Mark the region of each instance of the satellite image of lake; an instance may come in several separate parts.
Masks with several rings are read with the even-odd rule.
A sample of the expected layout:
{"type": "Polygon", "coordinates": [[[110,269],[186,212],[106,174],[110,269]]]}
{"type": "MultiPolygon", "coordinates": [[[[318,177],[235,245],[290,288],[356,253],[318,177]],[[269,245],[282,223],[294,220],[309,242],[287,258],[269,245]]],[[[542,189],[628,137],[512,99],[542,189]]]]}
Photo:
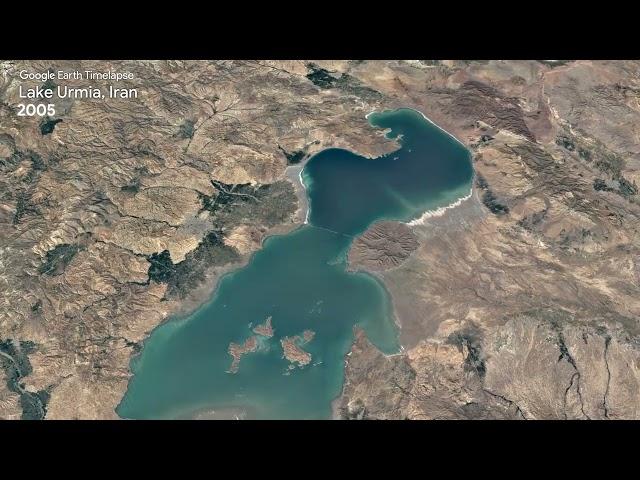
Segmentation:
{"type": "Polygon", "coordinates": [[[339,395],[343,380],[344,357],[353,341],[353,329],[356,325],[364,329],[369,339],[385,354],[398,352],[397,332],[390,299],[382,285],[372,275],[347,271],[346,255],[353,239],[375,221],[383,219],[410,220],[427,210],[446,205],[468,192],[473,175],[468,150],[413,109],[403,109],[371,114],[368,119],[373,127],[389,129],[388,138],[400,137],[402,148],[384,157],[368,159],[345,150],[328,149],[314,156],[304,168],[302,176],[310,201],[309,223],[289,234],[268,238],[246,267],[224,276],[210,302],[187,318],[170,321],[157,328],[146,342],[141,355],[133,360],[134,376],[118,412],[123,418],[183,418],[206,412],[216,419],[216,411],[252,418],[275,419],[318,419],[331,417],[331,402],[339,395]],[[256,334],[254,328],[268,320],[272,327],[272,336],[256,334]],[[311,332],[312,338],[305,342],[304,332],[311,332]],[[237,357],[233,370],[229,368],[237,357]]]}

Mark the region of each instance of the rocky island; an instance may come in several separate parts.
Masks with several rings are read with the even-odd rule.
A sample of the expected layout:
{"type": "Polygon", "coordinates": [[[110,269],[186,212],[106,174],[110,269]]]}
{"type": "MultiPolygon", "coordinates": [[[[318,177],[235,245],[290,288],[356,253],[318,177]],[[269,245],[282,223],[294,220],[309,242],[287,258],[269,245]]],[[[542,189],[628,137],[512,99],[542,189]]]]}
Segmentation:
{"type": "Polygon", "coordinates": [[[264,324],[258,325],[252,329],[255,334],[256,334],[266,338],[271,338],[274,334],[274,329],[272,326],[272,318],[270,315],[266,320],[264,324]]]}
{"type": "Polygon", "coordinates": [[[286,358],[290,363],[290,368],[297,366],[301,367],[307,365],[311,362],[312,358],[311,354],[301,348],[308,343],[314,338],[315,334],[312,330],[306,330],[300,335],[296,335],[292,337],[285,337],[280,340],[283,351],[283,358],[286,358]]]}
{"type": "Polygon", "coordinates": [[[248,353],[255,352],[258,348],[258,342],[256,336],[251,336],[242,344],[230,343],[228,350],[229,354],[233,357],[232,363],[229,369],[229,373],[237,373],[239,368],[239,364],[242,356],[248,353]]]}

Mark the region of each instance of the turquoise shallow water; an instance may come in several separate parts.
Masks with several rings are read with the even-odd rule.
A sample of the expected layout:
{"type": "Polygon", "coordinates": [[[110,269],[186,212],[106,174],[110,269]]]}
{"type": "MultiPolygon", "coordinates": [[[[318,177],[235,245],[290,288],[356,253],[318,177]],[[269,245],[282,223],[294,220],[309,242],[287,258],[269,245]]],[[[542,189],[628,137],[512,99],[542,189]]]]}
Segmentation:
{"type": "Polygon", "coordinates": [[[328,149],[314,156],[307,164],[302,175],[310,201],[309,223],[289,234],[269,238],[246,266],[224,277],[210,302],[188,317],[168,322],[157,328],[146,341],[141,355],[132,360],[133,375],[126,394],[117,411],[124,418],[187,418],[200,411],[244,410],[250,418],[330,418],[331,402],[341,391],[345,356],[353,339],[353,326],[360,325],[377,347],[386,353],[396,352],[399,348],[390,299],[381,284],[372,275],[346,272],[346,254],[354,237],[380,218],[410,220],[427,210],[448,204],[468,192],[473,174],[468,150],[413,110],[403,109],[369,115],[372,127],[390,129],[389,138],[401,135],[401,148],[392,154],[371,160],[341,149],[328,149]],[[272,318],[274,337],[260,339],[260,349],[242,356],[237,374],[227,373],[232,361],[228,348],[230,342],[242,343],[253,334],[251,328],[263,323],[268,317],[272,318]],[[315,337],[302,347],[313,356],[310,364],[290,369],[280,344],[280,338],[301,334],[305,330],[315,331],[315,337]]]}

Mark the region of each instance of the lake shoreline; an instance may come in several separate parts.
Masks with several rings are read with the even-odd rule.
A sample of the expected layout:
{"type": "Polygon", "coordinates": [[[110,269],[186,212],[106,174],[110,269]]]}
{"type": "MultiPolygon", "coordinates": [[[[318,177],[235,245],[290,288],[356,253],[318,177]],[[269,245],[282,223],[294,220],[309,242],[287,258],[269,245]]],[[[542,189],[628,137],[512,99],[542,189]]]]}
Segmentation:
{"type": "MultiPolygon", "coordinates": [[[[385,284],[383,276],[366,270],[350,271],[347,258],[334,260],[332,249],[351,248],[353,240],[386,215],[392,218],[407,218],[412,210],[430,202],[430,195],[437,199],[439,185],[453,187],[460,175],[467,176],[467,166],[460,170],[461,152],[420,122],[416,113],[461,144],[458,140],[414,108],[388,110],[389,115],[380,116],[379,124],[371,123],[373,128],[387,131],[386,125],[399,128],[401,133],[390,139],[400,146],[393,153],[403,150],[403,132],[411,133],[413,139],[403,154],[407,160],[406,167],[396,166],[389,154],[374,157],[382,163],[371,170],[360,161],[366,157],[343,148],[322,149],[299,164],[286,166],[284,177],[292,183],[297,197],[298,206],[289,223],[268,230],[261,239],[259,247],[241,260],[213,271],[209,282],[199,288],[169,316],[148,335],[137,358],[150,348],[147,343],[156,330],[170,322],[189,324],[188,329],[165,330],[143,367],[131,368],[132,373],[127,392],[135,375],[141,375],[125,408],[137,419],[165,415],[172,405],[187,405],[194,400],[209,398],[213,406],[241,384],[231,383],[216,374],[201,385],[173,381],[165,385],[156,380],[159,371],[164,376],[185,364],[187,358],[195,365],[212,355],[224,362],[213,343],[193,348],[196,333],[202,339],[216,332],[211,338],[223,343],[238,335],[239,325],[275,307],[284,309],[283,328],[295,328],[303,317],[305,322],[326,321],[321,317],[307,317],[308,302],[313,299],[313,285],[321,286],[317,298],[338,309],[338,318],[344,319],[332,328],[337,328],[345,322],[351,326],[350,334],[337,330],[329,336],[321,337],[327,348],[332,348],[328,370],[322,374],[335,379],[335,385],[323,395],[319,390],[314,400],[299,406],[297,413],[272,407],[267,416],[293,416],[333,418],[344,388],[344,364],[336,371],[338,357],[346,360],[353,345],[355,328],[363,329],[374,346],[388,357],[402,355],[405,349],[399,340],[402,328],[393,296],[385,284]],[[457,175],[434,178],[432,183],[424,184],[420,179],[448,155],[452,147],[455,161],[450,168],[457,175]],[[187,392],[183,400],[171,400],[173,394],[166,396],[151,410],[145,401],[162,392],[169,392],[172,387],[174,392],[187,392]],[[277,241],[267,253],[268,239],[287,236],[306,227],[316,227],[333,233],[320,235],[304,230],[298,236],[277,241]],[[352,300],[336,302],[335,293],[338,284],[352,292],[352,300]],[[291,291],[298,291],[297,302],[286,301],[288,291],[282,288],[287,280],[291,283],[291,291]],[[327,162],[315,163],[313,169],[304,170],[319,154],[327,155],[327,162]],[[327,207],[315,213],[311,224],[311,200],[327,207]],[[339,247],[331,235],[337,233],[350,238],[341,242],[347,247],[339,247]],[[362,176],[362,189],[354,189],[348,172],[355,178],[362,176]],[[378,179],[387,182],[391,190],[376,190],[378,179]],[[243,307],[244,297],[252,300],[263,307],[243,307]],[[343,274],[362,274],[361,279],[342,280],[343,274]],[[273,288],[267,287],[272,279],[264,280],[265,271],[273,275],[273,288]],[[320,181],[311,198],[310,188],[315,181],[320,181]],[[325,267],[344,262],[338,271],[325,267]],[[413,200],[408,203],[399,203],[404,195],[413,200]],[[364,277],[375,284],[365,288],[364,277]],[[230,279],[229,275],[243,272],[243,276],[230,279]],[[333,191],[344,194],[335,200],[333,191]],[[329,399],[329,412],[322,406],[329,399]],[[343,151],[332,156],[330,150],[343,151]],[[289,258],[295,267],[286,266],[289,258]],[[289,254],[296,251],[316,253],[289,254]],[[222,288],[222,280],[230,282],[222,288]],[[431,143],[431,134],[438,140],[431,143]],[[212,323],[207,318],[220,319],[212,323]],[[391,182],[394,174],[398,183],[391,182]],[[419,149],[411,156],[412,148],[419,149]],[[335,398],[334,389],[340,387],[335,398]],[[354,206],[341,211],[343,206],[354,206]],[[433,159],[423,163],[422,158],[433,159]],[[389,196],[397,190],[398,196],[389,196]],[[192,316],[195,323],[187,322],[192,316]]],[[[270,363],[262,360],[252,368],[261,375],[276,375],[266,385],[250,376],[242,381],[258,404],[270,405],[272,394],[267,385],[282,383],[270,363]]],[[[465,199],[458,199],[447,206],[424,212],[429,217],[442,215],[465,199]]],[[[293,384],[289,384],[283,392],[303,381],[302,377],[293,384]]],[[[321,386],[314,380],[310,391],[321,386]]]]}
{"type": "Polygon", "coordinates": [[[448,210],[454,209],[458,207],[463,203],[471,198],[473,194],[473,190],[471,187],[468,194],[458,198],[451,203],[445,206],[430,210],[425,211],[421,216],[411,221],[405,222],[408,226],[424,225],[431,218],[440,217],[446,214],[448,210]]]}
{"type": "MultiPolygon", "coordinates": [[[[473,169],[472,155],[470,149],[460,139],[437,124],[430,119],[422,112],[416,109],[409,107],[399,107],[408,109],[418,112],[428,122],[439,129],[465,148],[469,155],[469,161],[473,170],[473,175],[470,188],[468,193],[458,198],[447,205],[426,211],[412,220],[399,223],[404,223],[412,228],[418,226],[423,227],[427,226],[429,220],[443,217],[463,204],[474,197],[476,191],[473,186],[473,182],[475,178],[475,169],[473,169]]],[[[406,354],[405,346],[401,342],[402,323],[399,316],[397,306],[398,301],[392,292],[386,285],[383,272],[370,271],[364,268],[352,268],[348,262],[347,270],[351,272],[365,273],[371,276],[377,280],[385,290],[390,299],[393,311],[393,318],[398,330],[398,335],[400,346],[400,352],[393,354],[386,354],[378,349],[379,352],[387,358],[406,354]]],[[[340,393],[331,403],[332,420],[341,420],[341,405],[346,383],[345,379],[340,393]]],[[[352,342],[351,347],[344,357],[344,372],[348,366],[350,356],[352,353],[354,342],[352,342]]],[[[368,229],[377,223],[385,219],[381,219],[369,225],[368,229]]],[[[379,112],[373,111],[366,115],[367,119],[371,115],[379,112]]],[[[357,331],[354,328],[354,340],[357,331]]],[[[392,270],[400,266],[397,266],[388,270],[392,270]]]]}

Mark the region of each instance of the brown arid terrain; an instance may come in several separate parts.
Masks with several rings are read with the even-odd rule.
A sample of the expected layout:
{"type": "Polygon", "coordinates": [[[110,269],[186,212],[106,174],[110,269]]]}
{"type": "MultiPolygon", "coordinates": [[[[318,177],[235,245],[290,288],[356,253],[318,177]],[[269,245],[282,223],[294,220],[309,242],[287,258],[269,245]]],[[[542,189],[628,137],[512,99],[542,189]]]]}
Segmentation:
{"type": "MultiPolygon", "coordinates": [[[[429,67],[414,65],[418,72],[401,75],[380,72],[373,87],[406,84],[405,100],[447,128],[472,150],[476,177],[472,196],[458,207],[411,227],[420,245],[397,266],[398,246],[389,238],[388,255],[395,260],[377,260],[388,268],[378,273],[393,296],[404,352],[388,358],[376,351],[360,331],[347,361],[346,381],[338,415],[343,418],[447,419],[451,418],[596,419],[640,418],[640,346],[638,342],[640,306],[640,208],[637,184],[640,179],[640,65],[630,62],[580,62],[549,66],[534,62],[491,62],[484,64],[429,67]],[[422,94],[415,93],[422,81],[422,94]]],[[[351,253],[350,259],[368,258],[367,251],[351,253]]],[[[375,245],[375,258],[385,259],[379,242],[375,245]]],[[[370,268],[366,260],[350,268],[370,268]]],[[[368,244],[355,242],[353,248],[367,249],[368,244]]]]}
{"type": "Polygon", "coordinates": [[[360,331],[346,362],[346,383],[335,415],[342,418],[640,418],[640,257],[638,185],[640,181],[640,64],[635,62],[289,61],[4,62],[0,65],[0,418],[117,418],[115,410],[128,386],[130,360],[151,330],[172,315],[186,312],[210,296],[220,275],[243,264],[269,234],[286,231],[303,222],[306,208],[297,179],[300,164],[311,154],[327,147],[343,147],[371,158],[398,148],[364,119],[371,110],[414,107],[453,134],[472,151],[476,177],[472,196],[456,208],[412,226],[390,222],[374,226],[354,243],[350,268],[369,270],[382,279],[393,298],[404,350],[396,356],[381,355],[360,331]],[[136,100],[58,100],[55,119],[17,116],[18,87],[39,84],[17,79],[18,70],[44,71],[48,69],[131,71],[135,78],[118,84],[141,92],[136,100]]]}

